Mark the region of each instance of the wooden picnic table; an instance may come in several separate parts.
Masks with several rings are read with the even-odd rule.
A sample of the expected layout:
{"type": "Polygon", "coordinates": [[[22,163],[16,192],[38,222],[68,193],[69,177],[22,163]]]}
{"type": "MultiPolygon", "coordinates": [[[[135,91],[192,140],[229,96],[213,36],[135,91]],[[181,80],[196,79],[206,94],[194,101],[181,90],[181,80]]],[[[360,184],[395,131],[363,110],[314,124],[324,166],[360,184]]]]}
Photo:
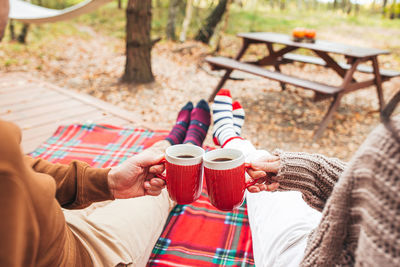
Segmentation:
{"type": "Polygon", "coordinates": [[[205,60],[210,64],[213,69],[225,69],[226,71],[210,97],[208,101],[212,101],[217,93],[222,87],[234,69],[274,80],[279,81],[283,90],[285,89],[285,85],[289,84],[306,89],[315,91],[315,100],[320,100],[332,97],[332,101],[314,136],[314,140],[320,137],[339,105],[340,101],[344,94],[373,85],[377,87],[377,94],[381,111],[384,106],[384,102],[382,88],[382,82],[386,81],[396,76],[400,76],[400,72],[389,70],[380,70],[377,57],[384,54],[389,54],[390,51],[371,48],[364,48],[326,41],[316,39],[315,42],[297,42],[293,41],[291,36],[283,34],[264,32],[257,32],[253,33],[242,33],[237,36],[243,39],[243,44],[237,55],[234,59],[222,57],[209,57],[205,60]],[[304,79],[281,73],[280,65],[294,62],[299,62],[320,65],[334,70],[343,80],[340,86],[334,86],[304,79]],[[251,44],[261,44],[265,45],[268,55],[256,61],[249,62],[239,61],[251,44]],[[356,71],[373,74],[373,78],[362,81],[358,81],[353,77],[356,71]],[[291,52],[301,48],[312,51],[316,56],[308,56],[291,53],[291,52]],[[344,56],[347,62],[339,62],[332,57],[330,53],[344,56]],[[274,71],[263,68],[265,66],[274,66],[274,71]],[[372,62],[371,66],[359,64],[364,62],[372,62]],[[274,44],[280,45],[280,49],[274,49],[274,44]]]}

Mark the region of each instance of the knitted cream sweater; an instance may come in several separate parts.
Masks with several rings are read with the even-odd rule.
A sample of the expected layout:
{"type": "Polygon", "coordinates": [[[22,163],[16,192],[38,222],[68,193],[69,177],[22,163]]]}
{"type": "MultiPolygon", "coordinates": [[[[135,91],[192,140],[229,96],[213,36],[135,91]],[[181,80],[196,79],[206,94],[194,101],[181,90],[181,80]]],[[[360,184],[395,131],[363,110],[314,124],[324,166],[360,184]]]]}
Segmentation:
{"type": "MultiPolygon", "coordinates": [[[[379,267],[400,266],[400,144],[385,126],[381,125],[373,131],[348,164],[336,159],[325,157],[321,155],[302,153],[292,153],[277,151],[281,160],[281,168],[278,174],[281,190],[297,190],[302,192],[304,200],[314,208],[322,212],[323,216],[319,225],[310,235],[304,257],[300,266],[375,266],[379,267]]],[[[400,120],[396,119],[393,124],[399,134],[400,120]]]]}

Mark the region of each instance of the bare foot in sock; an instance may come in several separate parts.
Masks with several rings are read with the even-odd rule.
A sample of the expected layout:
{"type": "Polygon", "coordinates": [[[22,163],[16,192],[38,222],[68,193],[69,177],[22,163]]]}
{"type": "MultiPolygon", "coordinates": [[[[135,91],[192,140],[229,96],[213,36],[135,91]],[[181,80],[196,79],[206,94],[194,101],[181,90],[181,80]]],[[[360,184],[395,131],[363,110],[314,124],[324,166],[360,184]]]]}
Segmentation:
{"type": "Polygon", "coordinates": [[[210,110],[208,104],[205,100],[201,100],[191,112],[191,118],[190,123],[185,139],[182,143],[191,143],[198,146],[202,146],[203,142],[206,137],[208,129],[210,125],[210,110]]]}
{"type": "Polygon", "coordinates": [[[245,119],[245,112],[240,103],[238,102],[240,101],[234,101],[232,104],[233,123],[233,126],[235,131],[238,136],[241,136],[241,132],[245,119]]]}
{"type": "Polygon", "coordinates": [[[221,89],[217,94],[215,98],[214,97],[214,102],[212,106],[213,112],[213,123],[214,121],[213,130],[213,140],[216,145],[224,146],[228,141],[236,138],[240,138],[234,129],[232,107],[232,100],[230,91],[226,89],[221,89]]]}
{"type": "Polygon", "coordinates": [[[180,144],[183,142],[186,136],[190,121],[191,117],[191,113],[193,109],[193,103],[189,101],[180,111],[177,118],[176,123],[172,129],[169,134],[165,139],[171,143],[171,145],[180,144]]]}

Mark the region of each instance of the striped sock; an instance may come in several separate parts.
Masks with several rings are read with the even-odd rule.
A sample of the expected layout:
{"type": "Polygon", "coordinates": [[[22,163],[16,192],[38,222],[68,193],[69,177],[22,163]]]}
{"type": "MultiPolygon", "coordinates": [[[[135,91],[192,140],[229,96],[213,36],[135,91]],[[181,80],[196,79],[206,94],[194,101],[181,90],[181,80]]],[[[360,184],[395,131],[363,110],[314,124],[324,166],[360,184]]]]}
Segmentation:
{"type": "Polygon", "coordinates": [[[238,136],[235,132],[233,125],[232,102],[230,91],[226,89],[221,89],[215,97],[214,102],[212,106],[213,112],[213,119],[214,123],[213,128],[213,140],[216,145],[224,146],[226,142],[234,138],[238,138],[238,136]]]}
{"type": "Polygon", "coordinates": [[[232,103],[233,125],[234,129],[237,135],[240,136],[241,134],[241,130],[244,123],[245,116],[245,112],[240,103],[238,102],[240,101],[236,101],[232,103]]]}
{"type": "Polygon", "coordinates": [[[193,108],[193,104],[189,101],[180,111],[177,118],[176,123],[172,129],[169,134],[165,139],[167,140],[173,145],[182,143],[186,135],[190,120],[190,115],[193,108]]]}
{"type": "Polygon", "coordinates": [[[191,112],[191,118],[190,123],[185,139],[182,143],[191,143],[198,146],[202,146],[203,142],[206,137],[208,129],[210,125],[210,110],[208,104],[205,100],[201,100],[191,112]]]}

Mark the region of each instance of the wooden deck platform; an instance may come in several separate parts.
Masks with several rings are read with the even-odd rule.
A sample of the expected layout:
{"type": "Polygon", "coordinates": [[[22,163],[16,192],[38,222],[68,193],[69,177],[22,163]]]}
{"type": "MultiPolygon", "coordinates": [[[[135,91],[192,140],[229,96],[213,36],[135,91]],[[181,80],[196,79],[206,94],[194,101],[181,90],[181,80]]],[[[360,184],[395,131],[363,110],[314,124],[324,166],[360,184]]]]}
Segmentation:
{"type": "Polygon", "coordinates": [[[25,153],[31,152],[40,144],[53,134],[58,126],[74,123],[82,123],[89,122],[110,124],[120,126],[129,126],[151,128],[141,122],[137,115],[88,95],[78,93],[62,88],[32,77],[24,73],[4,73],[0,75],[0,119],[7,120],[16,123],[22,130],[22,148],[25,153]]]}

